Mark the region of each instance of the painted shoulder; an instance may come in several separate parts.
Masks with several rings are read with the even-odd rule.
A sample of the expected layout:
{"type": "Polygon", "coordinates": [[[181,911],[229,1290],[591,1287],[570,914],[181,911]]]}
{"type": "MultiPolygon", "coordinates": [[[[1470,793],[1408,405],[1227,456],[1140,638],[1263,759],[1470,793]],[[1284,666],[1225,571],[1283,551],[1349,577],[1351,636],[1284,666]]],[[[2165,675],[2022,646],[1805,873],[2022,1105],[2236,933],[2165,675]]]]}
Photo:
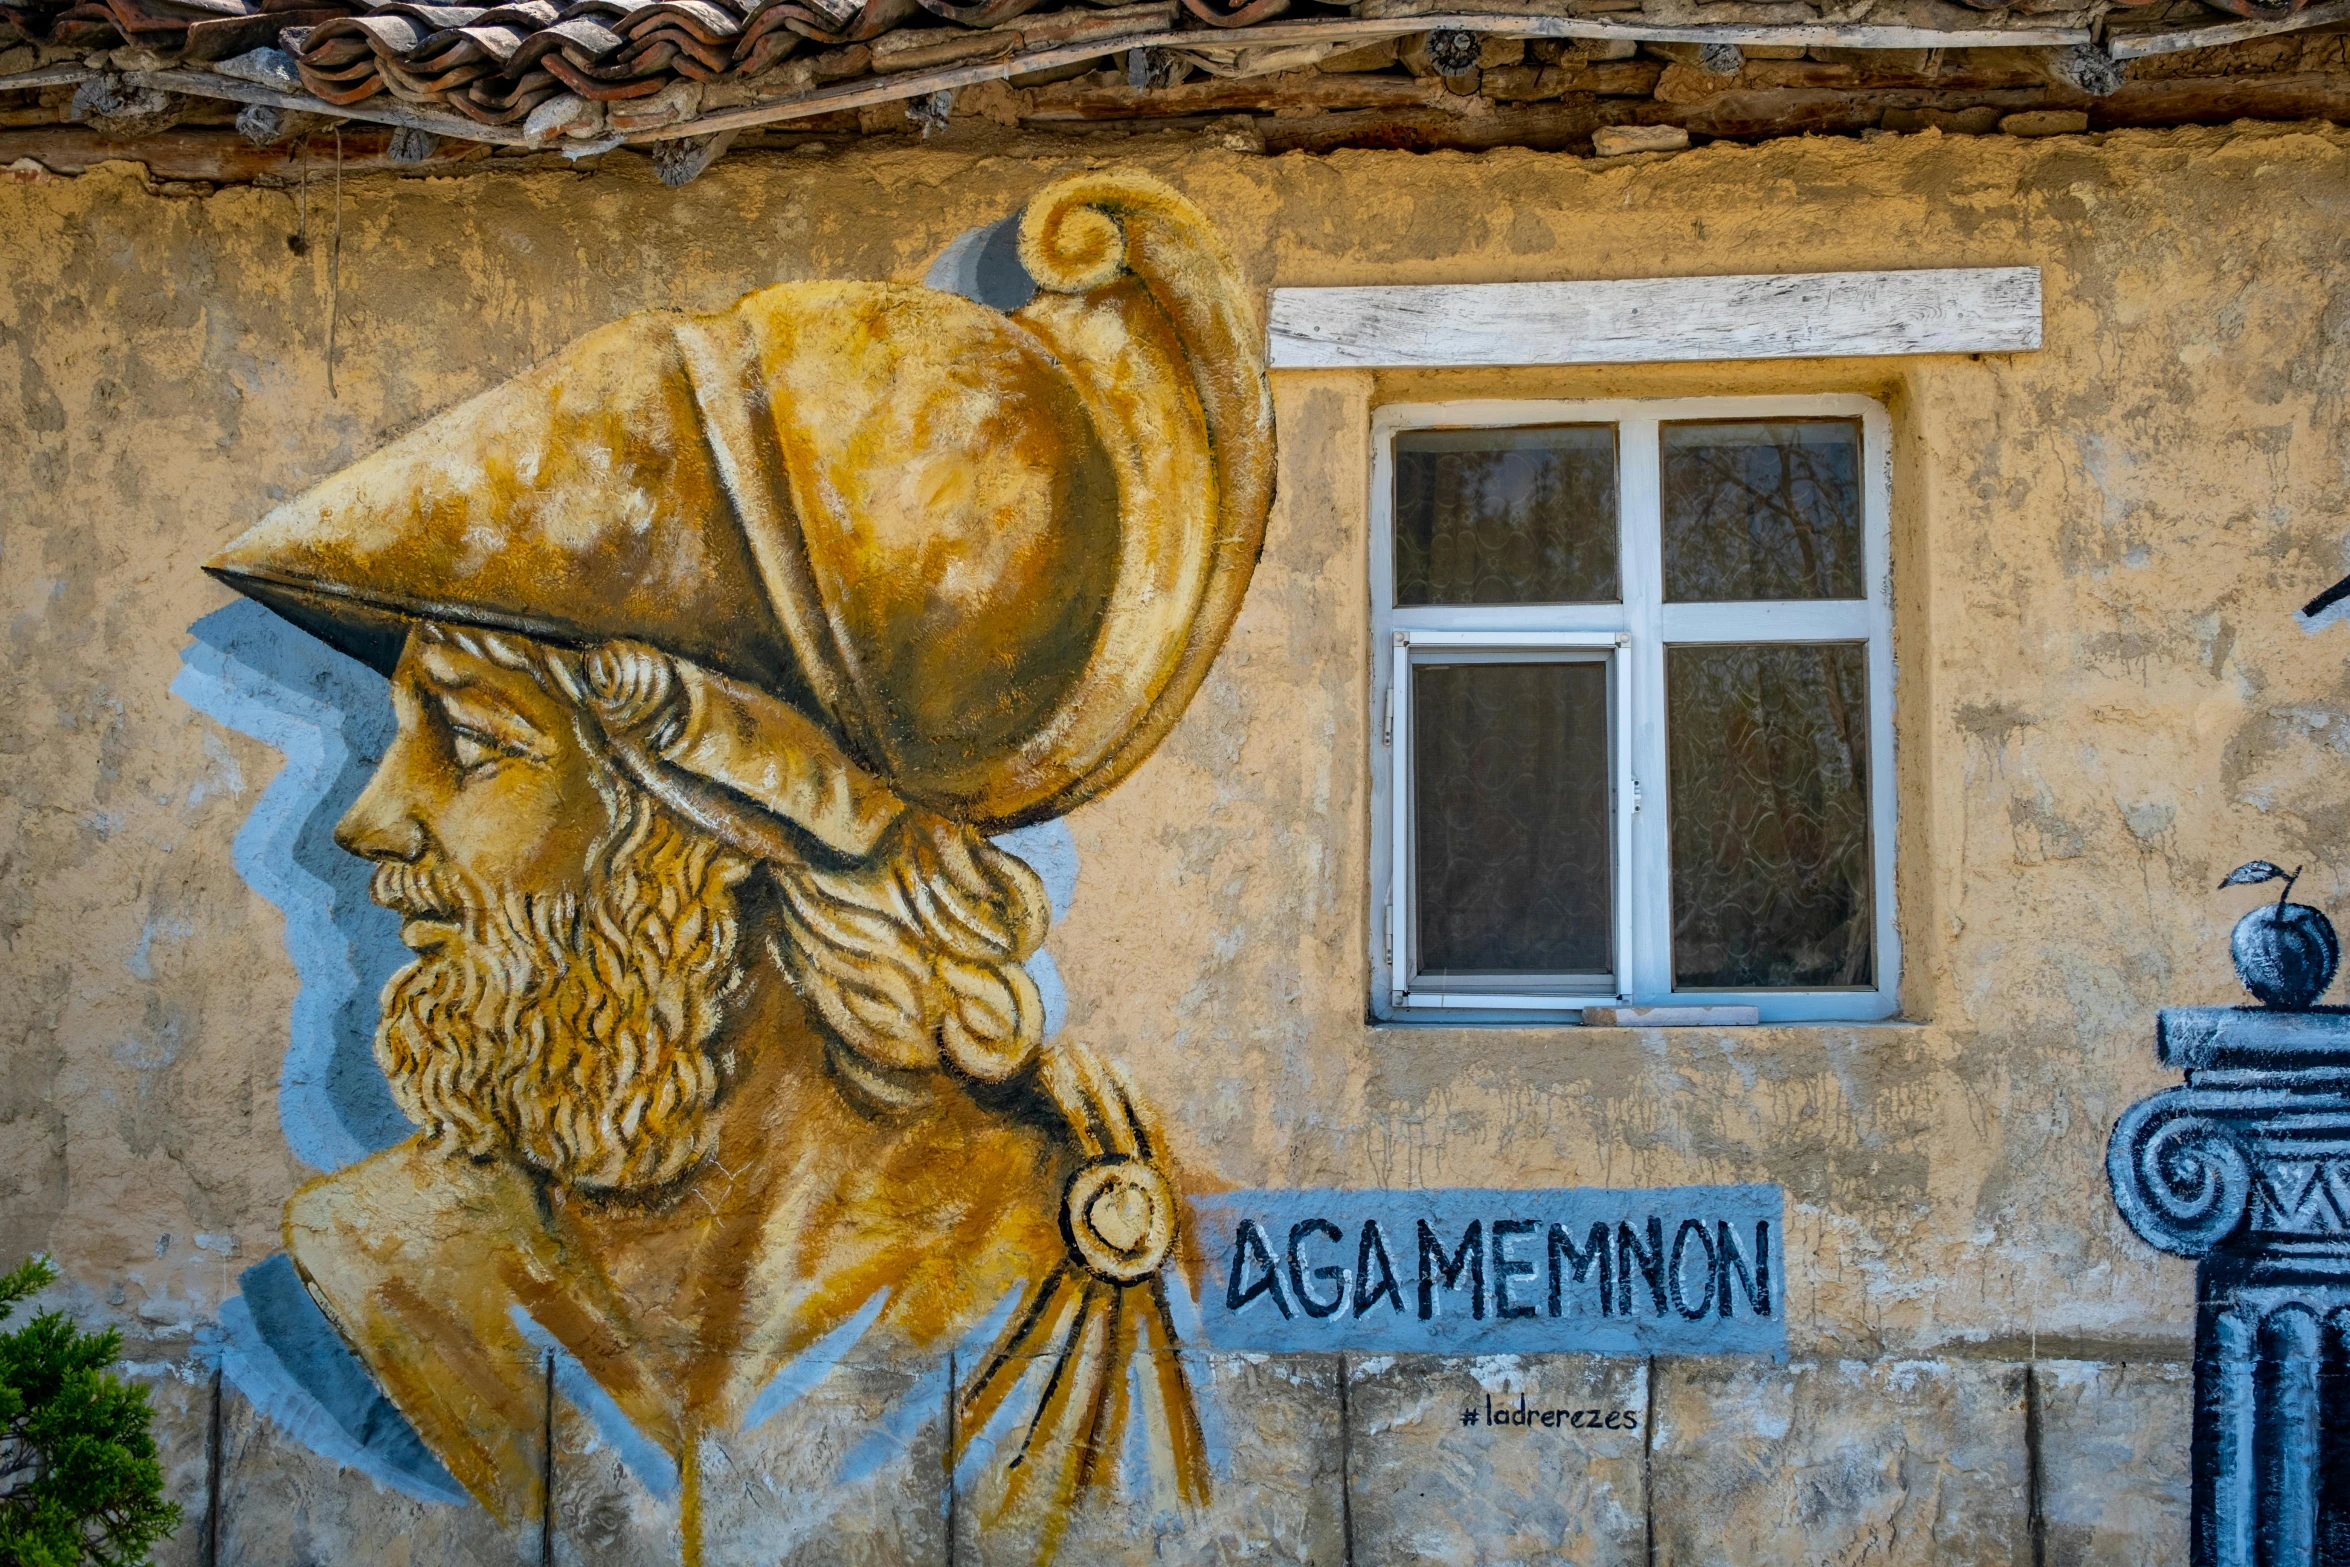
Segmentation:
{"type": "Polygon", "coordinates": [[[526,1236],[542,1233],[532,1184],[509,1166],[450,1158],[415,1138],[305,1186],[286,1204],[285,1246],[317,1301],[387,1395],[457,1478],[491,1511],[511,1521],[536,1515],[541,1477],[537,1461],[519,1434],[536,1431],[543,1416],[543,1363],[515,1320],[516,1285],[529,1273],[526,1236]]]}
{"type": "Polygon", "coordinates": [[[437,1257],[459,1264],[473,1262],[486,1237],[510,1234],[514,1219],[535,1212],[535,1196],[527,1179],[507,1164],[452,1157],[430,1146],[420,1134],[349,1167],[306,1183],[286,1204],[283,1229],[286,1248],[299,1264],[338,1272],[350,1266],[393,1266],[408,1274],[437,1257]]]}

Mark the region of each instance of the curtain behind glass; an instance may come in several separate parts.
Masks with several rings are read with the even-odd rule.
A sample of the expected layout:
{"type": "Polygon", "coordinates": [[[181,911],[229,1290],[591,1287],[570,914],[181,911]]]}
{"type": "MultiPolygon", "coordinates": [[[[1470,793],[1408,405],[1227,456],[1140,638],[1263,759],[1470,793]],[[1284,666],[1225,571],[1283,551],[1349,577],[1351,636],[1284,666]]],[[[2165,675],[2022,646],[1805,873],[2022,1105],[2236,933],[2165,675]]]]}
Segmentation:
{"type": "Polygon", "coordinates": [[[1419,972],[1454,976],[1605,975],[1613,972],[1607,666],[1602,660],[1414,664],[1412,702],[1418,962],[1419,972]]]}
{"type": "Polygon", "coordinates": [[[1829,988],[1873,984],[1873,909],[1867,759],[1867,649],[1862,643],[1671,647],[1666,657],[1674,981],[1676,988],[1829,988]]]}

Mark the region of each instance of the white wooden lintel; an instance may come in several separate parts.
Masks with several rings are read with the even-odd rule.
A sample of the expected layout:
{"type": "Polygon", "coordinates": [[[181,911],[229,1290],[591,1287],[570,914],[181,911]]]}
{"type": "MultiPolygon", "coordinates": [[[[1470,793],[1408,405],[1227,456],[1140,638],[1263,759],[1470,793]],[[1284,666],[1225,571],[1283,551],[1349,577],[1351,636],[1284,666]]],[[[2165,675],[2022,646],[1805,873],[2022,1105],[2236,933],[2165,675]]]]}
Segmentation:
{"type": "Polygon", "coordinates": [[[2041,279],[2036,266],[1565,282],[1278,288],[1271,292],[1269,360],[1272,369],[1483,367],[2008,352],[2041,346],[2041,279]]]}

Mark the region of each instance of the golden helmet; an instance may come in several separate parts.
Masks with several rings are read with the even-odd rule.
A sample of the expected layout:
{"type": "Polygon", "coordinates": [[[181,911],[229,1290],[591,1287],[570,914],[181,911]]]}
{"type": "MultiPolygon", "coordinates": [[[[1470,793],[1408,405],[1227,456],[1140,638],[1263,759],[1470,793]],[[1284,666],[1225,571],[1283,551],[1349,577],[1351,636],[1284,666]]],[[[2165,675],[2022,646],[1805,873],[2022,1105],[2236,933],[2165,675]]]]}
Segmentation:
{"type": "Polygon", "coordinates": [[[1018,252],[1037,292],[1010,314],[928,287],[849,282],[777,284],[714,314],[644,313],[604,327],[272,511],[206,567],[231,586],[387,673],[417,619],[511,631],[572,648],[641,641],[677,660],[689,697],[687,722],[661,737],[658,765],[688,771],[848,852],[863,852],[905,801],[989,832],[1058,814],[1109,787],[1137,765],[1182,713],[1235,617],[1260,547],[1271,494],[1274,434],[1254,311],[1223,248],[1196,208],[1150,177],[1110,172],[1065,178],[1041,191],[1018,221],[1018,252]]]}

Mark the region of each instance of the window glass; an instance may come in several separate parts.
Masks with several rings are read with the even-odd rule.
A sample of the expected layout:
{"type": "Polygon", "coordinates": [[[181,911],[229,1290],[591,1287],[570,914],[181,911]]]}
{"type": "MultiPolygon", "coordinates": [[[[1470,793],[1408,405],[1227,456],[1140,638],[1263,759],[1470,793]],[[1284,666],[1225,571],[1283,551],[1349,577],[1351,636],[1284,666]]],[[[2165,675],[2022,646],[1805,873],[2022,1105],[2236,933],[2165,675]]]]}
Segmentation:
{"type": "Polygon", "coordinates": [[[1418,966],[1421,973],[1457,976],[1606,975],[1612,964],[1607,664],[1586,661],[1473,661],[1414,664],[1413,695],[1418,966]]]}
{"type": "Polygon", "coordinates": [[[1371,1012],[1384,1019],[1569,1016],[1601,996],[1639,1004],[1753,1006],[1764,1021],[1879,1018],[1896,1013],[1900,947],[1892,924],[1891,607],[1884,591],[1889,500],[1883,412],[1863,396],[1822,395],[1399,404],[1374,416],[1390,483],[1373,501],[1382,536],[1372,554],[1374,809],[1370,859],[1380,916],[1370,932],[1371,1012]]]}
{"type": "Polygon", "coordinates": [[[1864,594],[1860,469],[1861,433],[1857,420],[1779,420],[1664,424],[1660,430],[1664,586],[1667,602],[1858,599],[1864,594]]]}
{"type": "Polygon", "coordinates": [[[1676,646],[1666,649],[1673,979],[1675,989],[1864,987],[1874,983],[1867,749],[1867,658],[1864,644],[1676,646]]]}
{"type": "Polygon", "coordinates": [[[1501,430],[1418,431],[1399,434],[1395,442],[1395,603],[1406,606],[1613,602],[1619,598],[1616,435],[1611,425],[1575,425],[1501,430]]]}

